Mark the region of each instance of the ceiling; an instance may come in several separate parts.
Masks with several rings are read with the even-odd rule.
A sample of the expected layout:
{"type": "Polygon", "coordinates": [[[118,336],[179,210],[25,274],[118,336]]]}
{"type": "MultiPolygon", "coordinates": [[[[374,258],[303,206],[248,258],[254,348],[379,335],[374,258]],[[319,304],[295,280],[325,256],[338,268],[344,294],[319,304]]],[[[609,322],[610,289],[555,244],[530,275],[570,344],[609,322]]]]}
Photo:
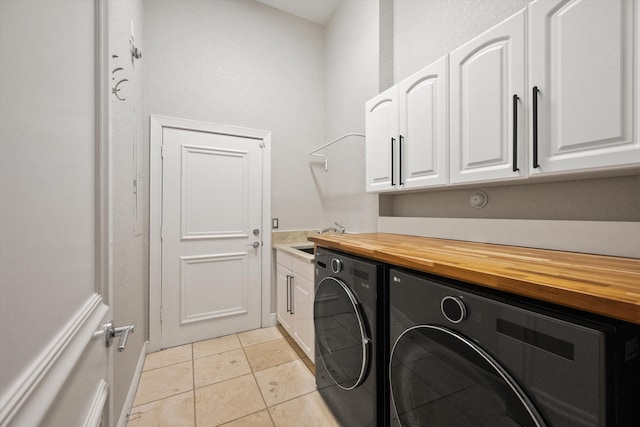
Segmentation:
{"type": "Polygon", "coordinates": [[[325,26],[331,16],[342,0],[256,0],[265,4],[280,10],[299,17],[325,26]]]}

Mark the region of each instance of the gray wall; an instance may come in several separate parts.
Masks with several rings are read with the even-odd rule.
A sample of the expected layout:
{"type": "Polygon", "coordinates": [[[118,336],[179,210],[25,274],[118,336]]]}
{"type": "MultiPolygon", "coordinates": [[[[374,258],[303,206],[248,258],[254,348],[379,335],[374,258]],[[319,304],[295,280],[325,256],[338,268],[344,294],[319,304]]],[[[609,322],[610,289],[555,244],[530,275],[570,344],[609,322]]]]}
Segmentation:
{"type": "Polygon", "coordinates": [[[280,229],[291,230],[318,227],[325,223],[322,202],[310,165],[312,159],[307,153],[324,142],[324,50],[323,27],[251,0],[185,0],[147,0],[145,4],[145,90],[144,99],[145,117],[154,114],[272,131],[272,215],[279,218],[280,229]]]}
{"type": "Polygon", "coordinates": [[[111,59],[111,70],[120,67],[124,69],[113,74],[115,83],[124,78],[129,80],[119,85],[121,101],[111,96],[112,136],[113,240],[113,316],[116,326],[135,324],[135,333],[130,335],[125,352],[114,352],[114,373],[113,392],[115,417],[119,417],[130,386],[133,375],[144,344],[148,337],[148,184],[148,140],[144,138],[143,127],[145,120],[143,114],[143,70],[146,51],[143,38],[143,0],[110,0],[110,54],[119,56],[111,59]],[[141,155],[138,164],[142,166],[138,188],[141,192],[138,228],[134,227],[134,159],[141,155]],[[130,52],[130,42],[133,21],[135,45],[143,51],[143,59],[132,62],[130,52]],[[134,146],[137,138],[138,152],[134,156],[134,146]]]}
{"type": "MultiPolygon", "coordinates": [[[[378,93],[379,33],[379,14],[377,1],[344,0],[336,10],[325,28],[325,49],[324,53],[325,73],[325,104],[326,120],[324,124],[327,142],[348,133],[365,133],[365,101],[378,93]]],[[[361,137],[350,137],[336,143],[320,152],[328,157],[328,171],[324,171],[324,164],[321,160],[312,162],[311,168],[314,178],[314,191],[321,201],[323,224],[308,222],[310,228],[332,225],[336,220],[350,232],[376,231],[378,196],[365,193],[365,139],[361,137]]]]}
{"type": "MultiPolygon", "coordinates": [[[[503,218],[624,221],[640,221],[640,181],[636,171],[635,176],[614,178],[585,178],[567,177],[567,182],[506,185],[451,189],[399,195],[380,195],[380,215],[387,216],[463,218],[503,218]],[[489,204],[483,209],[471,208],[468,201],[470,193],[481,188],[489,194],[489,204]]],[[[394,69],[395,83],[403,79],[475,37],[528,5],[529,0],[394,0],[394,69]]]]}

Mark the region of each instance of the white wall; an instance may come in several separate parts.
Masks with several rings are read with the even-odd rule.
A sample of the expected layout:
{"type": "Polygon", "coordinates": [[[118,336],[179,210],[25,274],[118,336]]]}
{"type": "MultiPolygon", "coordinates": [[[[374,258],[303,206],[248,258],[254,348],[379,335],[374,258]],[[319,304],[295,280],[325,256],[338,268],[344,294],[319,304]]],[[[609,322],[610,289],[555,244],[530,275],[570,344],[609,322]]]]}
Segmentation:
{"type": "MultiPolygon", "coordinates": [[[[636,173],[630,176],[612,177],[603,174],[588,179],[572,176],[565,182],[548,182],[532,184],[528,182],[507,185],[497,184],[438,190],[406,194],[380,196],[380,216],[448,218],[497,218],[578,221],[640,221],[640,177],[636,173]],[[489,203],[485,209],[470,208],[469,195],[478,188],[486,191],[489,197],[489,203]]],[[[394,0],[394,80],[398,82],[497,24],[528,5],[530,0],[394,0]]]]}
{"type": "Polygon", "coordinates": [[[52,340],[95,290],[95,224],[94,187],[95,109],[94,56],[87,52],[94,52],[93,3],[66,0],[51,8],[34,1],[0,1],[0,403],[4,404],[8,386],[21,377],[34,360],[45,357],[52,340]]]}
{"type": "MultiPolygon", "coordinates": [[[[344,0],[334,13],[325,30],[325,87],[326,99],[325,103],[326,119],[325,132],[328,142],[348,133],[365,133],[365,101],[378,93],[379,31],[378,1],[344,0]]],[[[328,157],[328,172],[324,171],[324,165],[321,160],[313,163],[312,168],[315,179],[314,191],[322,202],[324,225],[332,225],[336,220],[350,232],[376,231],[377,227],[378,196],[364,193],[365,183],[365,139],[360,137],[349,137],[319,152],[328,157]]]]}
{"type": "Polygon", "coordinates": [[[135,371],[140,354],[147,339],[148,321],[148,158],[149,147],[148,140],[144,138],[143,91],[143,70],[146,52],[143,37],[143,0],[110,0],[110,54],[119,56],[110,60],[110,69],[123,68],[113,74],[113,85],[123,79],[129,80],[120,84],[118,94],[125,102],[111,96],[112,139],[113,233],[113,316],[116,326],[134,324],[136,333],[130,335],[125,352],[114,352],[114,381],[112,387],[114,399],[114,415],[119,417],[135,371]],[[135,46],[143,51],[143,58],[132,61],[130,51],[132,28],[135,46]],[[137,187],[141,193],[137,201],[134,196],[134,159],[137,160],[140,174],[137,187]],[[134,222],[134,205],[136,201],[139,205],[137,228],[134,222]],[[137,145],[137,153],[133,152],[137,145]]]}
{"type": "Polygon", "coordinates": [[[531,0],[394,0],[394,70],[395,82],[398,82],[450,52],[528,5],[531,0]]]}
{"type": "Polygon", "coordinates": [[[288,230],[318,227],[324,223],[322,200],[315,189],[308,151],[324,142],[324,84],[323,27],[251,0],[148,0],[145,4],[144,98],[145,116],[155,114],[272,131],[272,215],[279,218],[280,228],[288,230]]]}

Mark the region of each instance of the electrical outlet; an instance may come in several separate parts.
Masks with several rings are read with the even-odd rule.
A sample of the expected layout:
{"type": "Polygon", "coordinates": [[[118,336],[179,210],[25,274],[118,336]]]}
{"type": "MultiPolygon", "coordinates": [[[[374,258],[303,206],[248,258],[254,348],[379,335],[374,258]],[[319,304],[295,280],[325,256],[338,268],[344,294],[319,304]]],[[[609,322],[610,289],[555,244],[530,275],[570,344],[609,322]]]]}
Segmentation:
{"type": "Polygon", "coordinates": [[[272,229],[278,229],[279,225],[279,221],[278,218],[272,218],[272,229]]]}

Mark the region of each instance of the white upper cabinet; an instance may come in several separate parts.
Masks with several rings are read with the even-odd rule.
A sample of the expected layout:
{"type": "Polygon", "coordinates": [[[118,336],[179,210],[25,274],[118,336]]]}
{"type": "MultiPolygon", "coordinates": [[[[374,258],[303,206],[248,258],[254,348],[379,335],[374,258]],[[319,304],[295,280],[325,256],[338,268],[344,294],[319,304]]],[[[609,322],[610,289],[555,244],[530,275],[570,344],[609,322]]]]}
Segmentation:
{"type": "Polygon", "coordinates": [[[543,0],[530,4],[530,23],[531,47],[530,52],[531,130],[530,175],[628,166],[640,162],[640,146],[637,135],[638,69],[638,34],[634,35],[634,22],[638,15],[638,2],[625,0],[589,1],[571,0],[543,0]]]}
{"type": "Polygon", "coordinates": [[[527,99],[525,67],[525,9],[452,52],[450,56],[450,83],[451,87],[450,110],[450,183],[480,182],[521,178],[526,176],[526,111],[527,99]]]}
{"type": "Polygon", "coordinates": [[[366,107],[366,192],[381,192],[394,190],[396,183],[394,165],[395,161],[394,154],[398,136],[398,113],[397,86],[393,86],[367,102],[366,107]]]}
{"type": "Polygon", "coordinates": [[[412,189],[430,186],[444,185],[448,184],[447,168],[448,148],[448,59],[446,56],[399,83],[399,116],[398,157],[398,185],[402,188],[412,189]]]}
{"type": "Polygon", "coordinates": [[[367,192],[380,192],[420,188],[447,184],[448,132],[447,120],[448,112],[448,82],[447,57],[444,57],[377,96],[366,103],[366,136],[367,192]]]}

